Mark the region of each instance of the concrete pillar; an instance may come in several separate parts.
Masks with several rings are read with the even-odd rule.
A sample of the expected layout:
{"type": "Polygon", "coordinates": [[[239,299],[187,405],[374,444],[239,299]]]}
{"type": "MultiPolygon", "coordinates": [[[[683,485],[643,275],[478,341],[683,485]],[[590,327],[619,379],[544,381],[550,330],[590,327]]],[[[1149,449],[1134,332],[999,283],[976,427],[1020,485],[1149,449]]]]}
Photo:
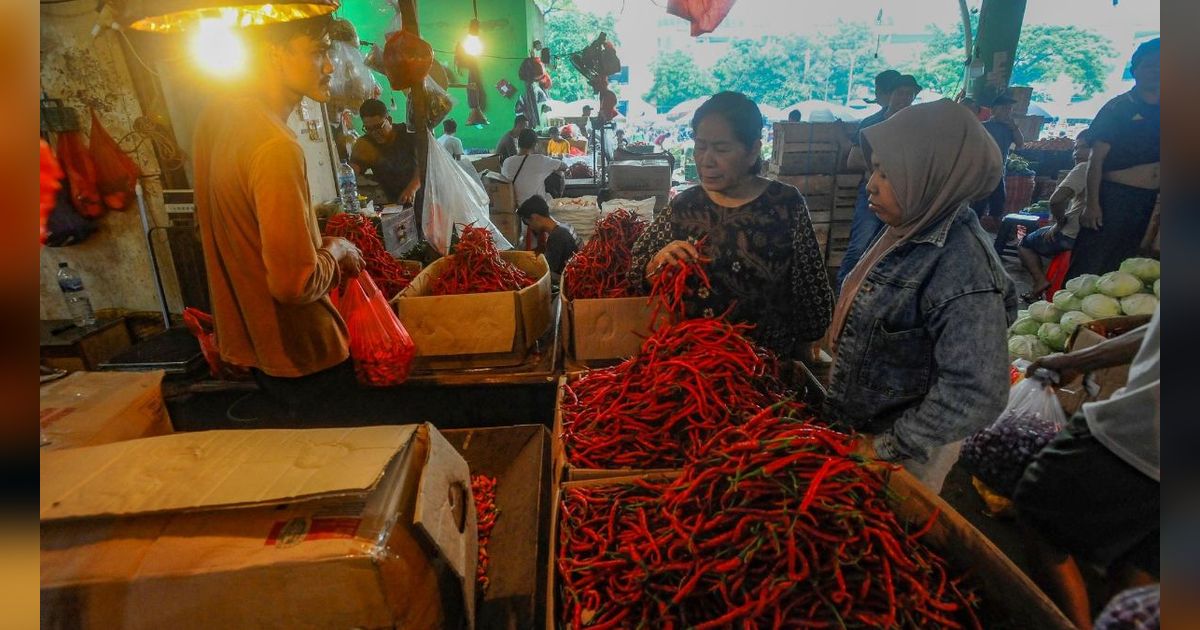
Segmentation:
{"type": "Polygon", "coordinates": [[[1018,43],[1026,7],[1026,0],[983,0],[980,15],[976,40],[976,45],[985,68],[984,75],[973,81],[969,91],[971,96],[985,106],[999,93],[1008,87],[1012,69],[1012,62],[1018,43]]]}

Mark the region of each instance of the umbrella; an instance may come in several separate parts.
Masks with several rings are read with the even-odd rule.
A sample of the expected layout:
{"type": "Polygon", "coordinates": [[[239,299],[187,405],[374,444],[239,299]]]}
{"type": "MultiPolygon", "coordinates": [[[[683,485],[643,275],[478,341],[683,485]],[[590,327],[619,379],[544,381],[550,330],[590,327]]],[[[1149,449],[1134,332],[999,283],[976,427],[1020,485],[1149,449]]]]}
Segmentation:
{"type": "Polygon", "coordinates": [[[865,116],[864,112],[832,102],[810,99],[785,108],[784,111],[799,110],[804,121],[810,122],[859,121],[865,116]]]}
{"type": "Polygon", "coordinates": [[[668,120],[677,121],[692,116],[699,107],[711,97],[705,96],[688,100],[678,104],[666,113],[665,116],[668,120]]]}
{"type": "Polygon", "coordinates": [[[1049,103],[1042,103],[1030,102],[1027,111],[1027,115],[1032,116],[1040,116],[1047,120],[1056,120],[1060,117],[1058,114],[1052,113],[1044,107],[1049,103]]]}
{"type": "Polygon", "coordinates": [[[786,111],[774,106],[763,104],[758,104],[759,108],[762,115],[769,121],[786,121],[787,117],[786,111]]]}

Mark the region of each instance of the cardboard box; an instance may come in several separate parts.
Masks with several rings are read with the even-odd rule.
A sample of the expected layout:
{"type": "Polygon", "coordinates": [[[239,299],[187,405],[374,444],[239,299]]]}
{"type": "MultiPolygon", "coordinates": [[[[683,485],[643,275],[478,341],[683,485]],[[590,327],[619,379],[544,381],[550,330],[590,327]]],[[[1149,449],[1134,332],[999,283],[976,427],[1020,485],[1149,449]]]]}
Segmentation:
{"type": "MultiPolygon", "coordinates": [[[[979,616],[984,628],[991,626],[989,622],[1002,619],[1007,627],[1046,630],[1071,630],[1075,628],[1046,595],[994,544],[943,500],[932,493],[906,471],[901,470],[889,474],[885,499],[901,521],[913,524],[914,528],[924,525],[936,511],[938,515],[930,530],[921,540],[944,557],[956,573],[969,573],[971,582],[978,587],[982,601],[979,616]]],[[[565,483],[555,488],[550,529],[551,552],[548,573],[546,612],[548,629],[557,628],[557,590],[558,524],[562,490],[571,487],[603,485],[629,482],[639,478],[670,478],[676,473],[657,473],[649,475],[637,475],[598,480],[587,480],[565,483]]]]}
{"type": "Polygon", "coordinates": [[[477,544],[476,523],[466,463],[430,424],[305,430],[240,430],[185,433],[41,454],[41,598],[42,628],[200,629],[253,627],[328,628],[441,628],[473,623],[477,544]]]}
{"type": "Polygon", "coordinates": [[[441,432],[466,461],[472,474],[483,474],[496,478],[496,505],[498,513],[487,551],[490,562],[488,573],[489,585],[482,597],[476,616],[476,628],[481,630],[540,627],[544,624],[543,609],[539,604],[544,601],[545,593],[551,487],[550,472],[550,432],[544,425],[519,425],[506,427],[448,430],[441,432]]]}
{"type": "Polygon", "coordinates": [[[499,172],[502,166],[502,161],[499,155],[494,153],[480,155],[469,155],[465,156],[471,161],[477,172],[482,173],[485,171],[492,171],[499,172]]]}
{"type": "Polygon", "coordinates": [[[619,190],[664,190],[671,187],[671,169],[669,164],[663,160],[645,161],[621,161],[609,163],[609,180],[612,188],[619,190]]]}
{"type": "Polygon", "coordinates": [[[571,300],[563,296],[563,346],[568,356],[580,362],[628,358],[636,354],[650,328],[653,310],[645,296],[621,298],[571,300]]]}
{"type": "MultiPolygon", "coordinates": [[[[1069,417],[1078,412],[1084,403],[1106,400],[1117,390],[1126,385],[1130,364],[1125,364],[1097,370],[1086,376],[1080,376],[1067,383],[1060,384],[1056,392],[1065,414],[1069,417]],[[1089,392],[1085,382],[1088,378],[1092,380],[1098,389],[1094,396],[1089,392]]],[[[1134,329],[1149,322],[1151,315],[1106,318],[1085,323],[1077,327],[1068,343],[1068,352],[1079,351],[1093,346],[1103,341],[1134,329]]]]}
{"type": "Polygon", "coordinates": [[[491,211],[496,212],[515,212],[517,208],[514,185],[497,172],[488,172],[482,179],[490,201],[491,211]]]}
{"type": "Polygon", "coordinates": [[[525,251],[500,252],[502,257],[539,280],[534,284],[519,291],[511,291],[442,296],[430,296],[432,283],[446,268],[453,256],[444,257],[427,266],[406,289],[392,299],[393,306],[416,346],[415,367],[485,367],[519,365],[524,361],[528,351],[547,329],[552,321],[549,270],[545,257],[525,251]]]}
{"type": "Polygon", "coordinates": [[[42,386],[40,390],[40,422],[43,436],[48,442],[42,450],[50,450],[97,445],[171,433],[173,429],[165,406],[161,386],[164,370],[143,372],[77,372],[42,386]]]}

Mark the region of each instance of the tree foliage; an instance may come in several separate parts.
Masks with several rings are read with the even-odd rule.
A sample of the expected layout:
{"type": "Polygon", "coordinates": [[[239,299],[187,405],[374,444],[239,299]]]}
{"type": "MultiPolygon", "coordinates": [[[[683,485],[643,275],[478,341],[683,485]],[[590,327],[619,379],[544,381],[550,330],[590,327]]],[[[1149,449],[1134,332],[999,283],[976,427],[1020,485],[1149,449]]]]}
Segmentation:
{"type": "Polygon", "coordinates": [[[543,2],[545,25],[544,45],[550,48],[556,60],[556,67],[551,71],[553,84],[547,95],[551,98],[569,102],[594,96],[593,90],[584,78],[569,62],[568,55],[582,49],[592,42],[600,32],[605,32],[610,40],[619,47],[619,41],[615,33],[615,19],[613,15],[598,16],[576,10],[569,2],[543,2]]]}
{"type": "MultiPolygon", "coordinates": [[[[1067,76],[1075,86],[1076,92],[1073,98],[1085,100],[1104,90],[1106,77],[1111,67],[1109,62],[1116,54],[1109,39],[1095,32],[1072,25],[1025,24],[1022,30],[1013,62],[1010,85],[1027,85],[1035,88],[1035,98],[1040,94],[1037,88],[1047,86],[1063,75],[1067,76]]],[[[949,30],[934,26],[929,27],[932,38],[912,72],[922,85],[949,96],[956,94],[962,86],[964,54],[962,22],[949,30]]],[[[972,15],[972,27],[977,28],[977,15],[972,15]]]]}
{"type": "Polygon", "coordinates": [[[651,65],[654,81],[649,91],[642,96],[646,101],[656,105],[659,111],[667,111],[680,103],[691,99],[713,94],[717,91],[716,82],[710,73],[701,70],[695,63],[691,56],[680,50],[660,52],[659,56],[651,65]]]}

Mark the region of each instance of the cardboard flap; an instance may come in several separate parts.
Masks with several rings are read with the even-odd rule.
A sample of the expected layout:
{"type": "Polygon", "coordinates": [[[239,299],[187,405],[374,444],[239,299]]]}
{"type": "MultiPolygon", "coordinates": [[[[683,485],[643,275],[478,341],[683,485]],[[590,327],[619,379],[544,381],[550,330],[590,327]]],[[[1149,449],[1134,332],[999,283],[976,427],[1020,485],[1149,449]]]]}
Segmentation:
{"type": "Polygon", "coordinates": [[[368,426],[364,428],[227,430],[176,434],[41,454],[41,520],[112,516],[270,504],[331,496],[364,494],[374,488],[395,455],[411,440],[415,426],[368,426]]]}
{"type": "Polygon", "coordinates": [[[429,423],[422,425],[428,434],[428,449],[419,484],[414,513],[414,524],[429,537],[461,582],[469,619],[474,617],[477,554],[478,545],[476,512],[470,486],[470,470],[465,460],[449,442],[429,423]]]}

